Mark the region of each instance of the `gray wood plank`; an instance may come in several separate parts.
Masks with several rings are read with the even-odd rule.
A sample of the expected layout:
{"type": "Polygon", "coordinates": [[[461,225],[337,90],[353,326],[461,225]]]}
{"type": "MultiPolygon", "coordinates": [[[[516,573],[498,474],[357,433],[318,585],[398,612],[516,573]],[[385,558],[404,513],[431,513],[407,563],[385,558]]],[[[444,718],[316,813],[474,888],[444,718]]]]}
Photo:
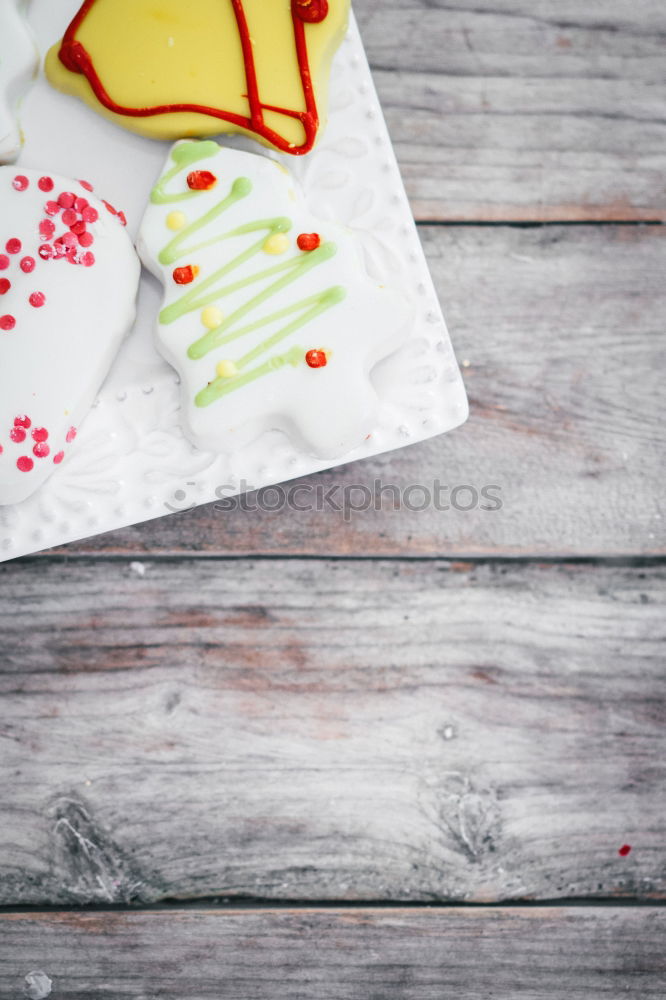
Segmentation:
{"type": "Polygon", "coordinates": [[[357,1000],[437,1000],[458,995],[468,1000],[543,1000],[544,996],[581,1000],[663,997],[665,973],[663,942],[666,921],[663,910],[598,908],[464,910],[363,909],[109,913],[61,913],[0,916],[0,998],[11,1000],[24,994],[25,976],[40,971],[52,981],[52,998],[118,998],[192,1000],[357,1000]]]}
{"type": "Polygon", "coordinates": [[[422,220],[612,220],[665,218],[666,128],[666,68],[663,56],[666,9],[659,0],[611,0],[587,5],[574,0],[370,0],[355,0],[356,11],[415,213],[422,220]]]}
{"type": "MultiPolygon", "coordinates": [[[[464,372],[471,401],[471,418],[463,428],[441,438],[306,480],[311,492],[298,498],[316,508],[309,511],[217,510],[212,506],[110,534],[69,547],[67,552],[161,552],[428,555],[560,555],[564,556],[652,554],[664,552],[662,394],[661,373],[664,369],[663,317],[666,313],[666,232],[663,227],[552,227],[536,228],[430,227],[422,229],[426,250],[464,372]],[[388,489],[371,509],[346,516],[333,508],[344,501],[343,488],[357,484],[378,495],[376,484],[399,487],[397,511],[388,489]],[[454,500],[459,508],[474,504],[474,493],[453,488],[471,484],[478,500],[471,509],[435,509],[435,483],[445,486],[440,507],[454,500]],[[482,487],[499,486],[502,510],[483,510],[482,487]],[[433,502],[424,510],[408,509],[423,503],[424,492],[407,487],[425,486],[433,502]],[[318,497],[333,489],[332,504],[317,511],[318,497]]],[[[362,495],[350,492],[347,498],[357,504],[362,495]]]]}
{"type": "Polygon", "coordinates": [[[157,560],[136,574],[127,560],[24,562],[0,566],[1,691],[4,697],[0,778],[0,903],[68,904],[215,896],[327,900],[490,900],[594,896],[655,897],[664,893],[663,810],[665,687],[663,664],[665,568],[451,564],[434,562],[157,560]]]}

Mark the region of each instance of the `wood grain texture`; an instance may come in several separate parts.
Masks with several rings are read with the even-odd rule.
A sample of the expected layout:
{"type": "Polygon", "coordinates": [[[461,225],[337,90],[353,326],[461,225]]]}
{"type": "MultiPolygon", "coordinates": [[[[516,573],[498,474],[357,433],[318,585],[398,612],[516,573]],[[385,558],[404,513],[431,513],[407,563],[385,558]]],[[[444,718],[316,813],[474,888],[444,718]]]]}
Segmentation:
{"type": "Polygon", "coordinates": [[[11,1000],[21,996],[26,974],[39,968],[53,980],[53,998],[135,998],[139,1000],[275,1000],[276,996],[300,1000],[434,1000],[457,996],[470,1000],[536,1000],[561,996],[571,1000],[612,1000],[662,997],[666,967],[662,950],[666,919],[663,909],[625,909],[590,909],[407,910],[403,909],[246,911],[27,914],[0,917],[0,998],[11,1000]]]}
{"type": "Polygon", "coordinates": [[[666,7],[658,0],[613,0],[588,4],[572,0],[355,0],[355,8],[384,109],[416,216],[427,220],[614,220],[666,218],[665,176],[666,172],[666,65],[662,54],[666,29],[666,7]]]}
{"type": "MultiPolygon", "coordinates": [[[[444,228],[423,227],[424,244],[463,368],[471,403],[471,418],[464,427],[443,437],[305,480],[311,492],[298,498],[303,505],[332,490],[332,504],[344,505],[343,487],[358,484],[376,494],[375,482],[399,487],[398,510],[386,489],[378,506],[346,517],[330,505],[322,511],[219,511],[212,506],[104,535],[69,547],[68,552],[286,554],[353,555],[561,556],[655,554],[664,552],[663,487],[664,447],[661,404],[664,357],[663,318],[666,313],[666,232],[663,227],[444,228]],[[433,494],[436,481],[446,487],[499,485],[503,506],[500,511],[468,510],[409,510],[407,487],[422,485],[433,494]]],[[[424,493],[416,489],[411,495],[413,505],[420,506],[424,493]]],[[[468,506],[474,495],[461,491],[459,505],[468,506]]],[[[353,492],[347,496],[355,504],[362,496],[353,492]]],[[[451,489],[442,495],[444,505],[451,499],[451,489]]]]}
{"type": "Polygon", "coordinates": [[[572,566],[473,566],[432,562],[374,562],[163,560],[146,564],[142,577],[125,560],[8,563],[0,568],[3,697],[0,850],[0,903],[117,903],[211,896],[328,900],[473,900],[599,896],[655,897],[663,893],[664,671],[664,569],[572,566]]]}

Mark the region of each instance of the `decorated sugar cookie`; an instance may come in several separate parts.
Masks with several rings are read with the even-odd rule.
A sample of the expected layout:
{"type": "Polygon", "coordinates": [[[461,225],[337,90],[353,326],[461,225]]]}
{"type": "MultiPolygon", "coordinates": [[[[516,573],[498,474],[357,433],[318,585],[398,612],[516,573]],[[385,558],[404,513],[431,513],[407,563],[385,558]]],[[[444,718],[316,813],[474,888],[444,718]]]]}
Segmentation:
{"type": "Polygon", "coordinates": [[[26,4],[21,0],[1,0],[0,5],[0,163],[12,162],[18,155],[22,143],[20,129],[17,118],[18,103],[29,86],[31,79],[36,75],[38,64],[38,53],[24,18],[26,4]]]}
{"type": "Polygon", "coordinates": [[[138,247],[144,263],[164,284],[164,302],[158,318],[157,340],[161,352],[180,374],[184,428],[191,440],[205,451],[235,452],[264,431],[278,428],[310,453],[323,458],[340,457],[361,444],[377,423],[378,399],[369,376],[375,364],[399,348],[410,331],[411,308],[401,296],[369,279],[355,237],[345,227],[313,219],[297,192],[288,171],[268,158],[222,148],[211,140],[182,142],[173,147],[143,220],[138,247]]]}
{"type": "Polygon", "coordinates": [[[140,265],[125,229],[123,213],[95,197],[89,184],[51,174],[6,166],[0,168],[0,504],[18,503],[34,492],[65,459],[75,442],[80,424],[91,405],[124,336],[133,320],[140,265]]]}
{"type": "Polygon", "coordinates": [[[246,133],[283,152],[302,154],[312,149],[325,116],[329,72],[332,58],[346,31],[350,0],[86,0],[66,31],[63,40],[50,51],[46,63],[47,74],[54,87],[79,97],[124,127],[149,137],[173,139],[233,132],[246,133]]]}

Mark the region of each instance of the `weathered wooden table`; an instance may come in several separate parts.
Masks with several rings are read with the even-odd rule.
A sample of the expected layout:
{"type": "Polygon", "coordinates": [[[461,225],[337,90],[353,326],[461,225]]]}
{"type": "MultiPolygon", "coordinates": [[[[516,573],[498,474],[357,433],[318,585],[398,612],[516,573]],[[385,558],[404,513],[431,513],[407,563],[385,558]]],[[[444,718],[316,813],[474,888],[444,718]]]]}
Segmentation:
{"type": "Polygon", "coordinates": [[[657,0],[356,0],[356,9],[423,238],[469,387],[473,416],[462,430],[420,446],[320,476],[319,484],[497,485],[501,511],[386,509],[358,514],[196,510],[0,568],[3,708],[0,736],[0,997],[42,996],[45,981],[24,976],[40,969],[54,981],[52,997],[275,1000],[502,998],[664,997],[663,649],[664,617],[660,372],[666,304],[664,58],[666,6],[657,0]]]}

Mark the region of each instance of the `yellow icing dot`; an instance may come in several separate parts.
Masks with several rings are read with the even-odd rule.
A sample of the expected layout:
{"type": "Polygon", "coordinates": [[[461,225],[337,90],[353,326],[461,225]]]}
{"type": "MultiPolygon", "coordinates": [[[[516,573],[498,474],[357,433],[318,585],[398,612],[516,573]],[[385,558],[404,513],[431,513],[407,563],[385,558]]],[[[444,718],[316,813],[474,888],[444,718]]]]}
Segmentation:
{"type": "Polygon", "coordinates": [[[213,306],[209,306],[204,309],[201,314],[201,320],[204,326],[211,330],[220,326],[223,320],[224,316],[221,310],[217,307],[213,306]]]}
{"type": "Polygon", "coordinates": [[[182,229],[185,226],[187,219],[184,213],[180,211],[171,211],[166,218],[166,225],[170,230],[175,231],[182,229]]]}
{"type": "Polygon", "coordinates": [[[237,364],[230,360],[222,360],[216,366],[216,373],[219,378],[230,378],[235,376],[238,372],[237,364]]]}
{"type": "Polygon", "coordinates": [[[278,255],[283,253],[289,248],[290,242],[288,237],[283,233],[275,233],[267,238],[263,245],[264,252],[271,255],[278,255]]]}

